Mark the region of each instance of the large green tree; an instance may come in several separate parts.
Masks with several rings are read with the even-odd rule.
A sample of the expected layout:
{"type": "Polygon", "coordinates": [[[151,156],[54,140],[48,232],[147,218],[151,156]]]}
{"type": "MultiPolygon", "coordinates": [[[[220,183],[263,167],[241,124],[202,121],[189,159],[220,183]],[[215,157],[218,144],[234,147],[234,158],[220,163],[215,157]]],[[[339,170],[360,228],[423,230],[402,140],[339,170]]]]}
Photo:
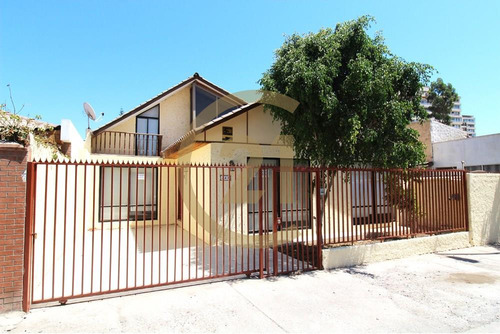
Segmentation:
{"type": "Polygon", "coordinates": [[[373,21],[372,17],[363,16],[356,20],[338,24],[335,29],[323,29],[316,33],[290,35],[276,52],[274,64],[263,75],[260,81],[263,90],[273,91],[290,96],[301,103],[293,114],[274,106],[266,106],[274,118],[282,121],[282,133],[293,137],[293,146],[298,157],[310,159],[314,165],[345,166],[410,167],[423,163],[425,158],[423,145],[419,141],[417,132],[407,127],[411,121],[425,119],[427,114],[420,104],[422,86],[428,82],[431,66],[406,61],[391,54],[380,33],[371,38],[367,30],[373,21]]]}
{"type": "Polygon", "coordinates": [[[454,102],[458,102],[459,97],[454,88],[450,83],[445,84],[441,78],[438,78],[436,81],[432,82],[429,88],[427,95],[427,100],[431,105],[429,108],[431,114],[429,115],[442,123],[449,125],[451,123],[451,119],[450,115],[454,102]]]}

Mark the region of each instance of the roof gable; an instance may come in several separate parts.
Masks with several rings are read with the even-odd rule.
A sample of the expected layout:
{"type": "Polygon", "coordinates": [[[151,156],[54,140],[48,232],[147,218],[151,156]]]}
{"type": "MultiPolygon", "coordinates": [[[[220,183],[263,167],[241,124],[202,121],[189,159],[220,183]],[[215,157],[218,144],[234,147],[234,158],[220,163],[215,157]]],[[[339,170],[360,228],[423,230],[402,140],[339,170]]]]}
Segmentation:
{"type": "MultiPolygon", "coordinates": [[[[129,111],[121,115],[100,127],[93,131],[96,135],[132,116],[148,109],[159,103],[171,95],[190,85],[195,82],[204,88],[220,96],[225,96],[230,95],[230,93],[200,76],[198,73],[194,73],[194,75],[174,86],[159,94],[129,111]]],[[[245,104],[246,102],[234,96],[230,96],[236,101],[241,104],[245,104]]]]}

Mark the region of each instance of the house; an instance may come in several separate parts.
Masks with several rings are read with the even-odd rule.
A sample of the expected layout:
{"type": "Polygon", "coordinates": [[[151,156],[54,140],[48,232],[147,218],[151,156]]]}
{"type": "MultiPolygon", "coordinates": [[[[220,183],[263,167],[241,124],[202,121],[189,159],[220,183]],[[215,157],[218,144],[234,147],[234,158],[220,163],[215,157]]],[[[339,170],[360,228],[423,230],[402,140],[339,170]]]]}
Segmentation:
{"type": "Polygon", "coordinates": [[[425,151],[426,161],[429,167],[433,167],[435,158],[435,153],[433,148],[435,143],[445,142],[450,140],[463,139],[468,137],[466,132],[458,128],[441,123],[433,119],[431,119],[424,122],[414,122],[409,125],[409,127],[419,132],[419,139],[425,146],[425,151]]]}
{"type": "Polygon", "coordinates": [[[273,103],[293,112],[297,101],[264,93],[260,99],[252,100],[231,94],[196,74],[95,130],[88,132],[85,142],[76,154],[81,161],[41,161],[29,164],[29,190],[33,192],[27,204],[33,229],[32,272],[32,303],[50,302],[204,279],[256,273],[261,276],[322,268],[322,244],[343,245],[359,241],[409,237],[416,234],[465,229],[465,218],[459,214],[463,209],[463,172],[435,175],[423,170],[405,172],[397,170],[309,167],[308,162],[295,159],[293,150],[281,135],[281,127],[264,108],[263,104],[273,103]],[[439,207],[433,204],[440,198],[453,198],[439,207]],[[454,220],[443,214],[445,210],[453,214],[454,220]],[[428,214],[415,213],[415,206],[428,214]]]}
{"type": "Polygon", "coordinates": [[[219,87],[195,73],[194,75],[90,133],[87,139],[87,157],[105,159],[128,159],[134,155],[134,160],[161,161],[184,164],[247,164],[263,158],[266,163],[280,164],[287,163],[294,157],[293,150],[282,141],[279,122],[273,120],[271,115],[265,112],[262,104],[258,102],[249,103],[219,87]]]}

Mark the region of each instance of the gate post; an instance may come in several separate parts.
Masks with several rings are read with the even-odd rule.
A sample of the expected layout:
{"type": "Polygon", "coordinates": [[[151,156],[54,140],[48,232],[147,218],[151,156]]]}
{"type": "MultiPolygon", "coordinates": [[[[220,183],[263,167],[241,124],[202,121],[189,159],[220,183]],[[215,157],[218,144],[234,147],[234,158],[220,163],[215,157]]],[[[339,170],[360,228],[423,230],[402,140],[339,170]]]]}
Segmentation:
{"type": "Polygon", "coordinates": [[[27,162],[26,201],[25,228],[24,258],[23,279],[23,288],[22,307],[24,312],[29,312],[31,304],[30,296],[32,287],[30,286],[31,270],[33,238],[33,228],[34,208],[35,198],[34,200],[35,193],[34,188],[36,180],[36,172],[35,163],[31,162],[27,162]]]}
{"type": "Polygon", "coordinates": [[[322,237],[322,222],[321,201],[322,201],[320,188],[321,186],[321,178],[320,180],[321,171],[318,169],[316,172],[316,213],[317,217],[316,222],[317,246],[317,269],[323,269],[322,262],[322,248],[323,244],[322,237]]]}

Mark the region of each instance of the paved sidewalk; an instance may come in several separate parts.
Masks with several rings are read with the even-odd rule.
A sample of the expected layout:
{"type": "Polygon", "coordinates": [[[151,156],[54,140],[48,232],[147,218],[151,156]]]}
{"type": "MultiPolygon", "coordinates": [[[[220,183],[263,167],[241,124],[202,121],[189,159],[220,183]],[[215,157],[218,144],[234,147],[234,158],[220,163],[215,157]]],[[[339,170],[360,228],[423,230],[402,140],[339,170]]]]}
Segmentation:
{"type": "Polygon", "coordinates": [[[213,283],[90,302],[81,302],[62,306],[34,309],[28,314],[12,313],[0,317],[0,330],[12,332],[369,332],[500,332],[500,246],[468,248],[444,253],[420,256],[331,271],[319,271],[298,275],[261,280],[253,278],[213,283]]]}

